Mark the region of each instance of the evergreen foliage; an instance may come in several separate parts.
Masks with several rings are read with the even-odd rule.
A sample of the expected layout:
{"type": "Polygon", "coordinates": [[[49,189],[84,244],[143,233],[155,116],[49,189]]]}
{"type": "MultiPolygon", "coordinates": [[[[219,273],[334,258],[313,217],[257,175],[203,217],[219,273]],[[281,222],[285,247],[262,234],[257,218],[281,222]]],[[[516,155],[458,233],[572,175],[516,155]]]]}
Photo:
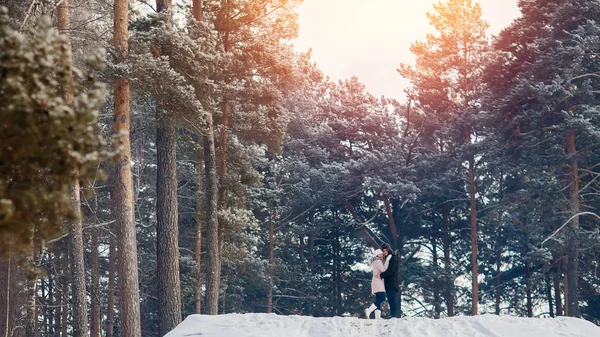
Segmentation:
{"type": "Polygon", "coordinates": [[[78,70],[74,65],[63,63],[67,41],[45,22],[23,34],[10,27],[6,9],[0,11],[0,111],[2,122],[0,129],[0,226],[1,253],[6,254],[8,248],[17,253],[31,249],[32,239],[47,240],[60,235],[62,220],[73,215],[68,189],[76,178],[82,181],[95,178],[97,166],[104,156],[103,141],[93,130],[103,98],[103,86],[89,73],[78,70]],[[68,104],[63,100],[61,88],[65,86],[73,87],[74,99],[73,104],[68,104]],[[70,80],[69,72],[73,72],[76,80],[70,80]],[[73,174],[76,169],[79,173],[79,179],[73,174]]]}

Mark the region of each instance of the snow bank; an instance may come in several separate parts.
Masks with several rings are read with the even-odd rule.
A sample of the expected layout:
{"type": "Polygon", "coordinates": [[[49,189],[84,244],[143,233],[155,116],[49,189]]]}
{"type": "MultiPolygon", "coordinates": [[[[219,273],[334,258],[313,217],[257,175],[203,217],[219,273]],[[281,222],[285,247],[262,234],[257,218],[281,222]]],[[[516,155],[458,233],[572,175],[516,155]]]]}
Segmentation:
{"type": "Polygon", "coordinates": [[[391,336],[416,337],[438,336],[443,337],[510,337],[600,337],[600,328],[588,321],[567,317],[535,319],[506,316],[485,315],[474,317],[458,317],[435,320],[424,318],[408,318],[385,320],[372,320],[344,317],[320,318],[301,316],[281,316],[273,314],[228,314],[216,316],[192,315],[164,337],[332,337],[366,337],[370,336],[385,337],[391,336]]]}

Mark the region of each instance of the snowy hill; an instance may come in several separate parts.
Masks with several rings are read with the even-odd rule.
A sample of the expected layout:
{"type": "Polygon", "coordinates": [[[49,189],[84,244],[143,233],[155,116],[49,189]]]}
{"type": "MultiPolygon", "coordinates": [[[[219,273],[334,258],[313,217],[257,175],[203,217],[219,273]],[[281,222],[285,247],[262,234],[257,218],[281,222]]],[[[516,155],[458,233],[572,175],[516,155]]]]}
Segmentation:
{"type": "Polygon", "coordinates": [[[458,317],[435,320],[423,318],[407,318],[387,320],[371,320],[339,317],[327,318],[317,318],[302,316],[281,316],[273,314],[229,314],[216,316],[191,315],[175,329],[164,337],[309,337],[366,337],[370,336],[385,337],[391,336],[412,337],[425,337],[429,336],[450,337],[600,337],[600,327],[584,320],[566,317],[541,319],[534,319],[488,315],[473,317],[458,317]]]}

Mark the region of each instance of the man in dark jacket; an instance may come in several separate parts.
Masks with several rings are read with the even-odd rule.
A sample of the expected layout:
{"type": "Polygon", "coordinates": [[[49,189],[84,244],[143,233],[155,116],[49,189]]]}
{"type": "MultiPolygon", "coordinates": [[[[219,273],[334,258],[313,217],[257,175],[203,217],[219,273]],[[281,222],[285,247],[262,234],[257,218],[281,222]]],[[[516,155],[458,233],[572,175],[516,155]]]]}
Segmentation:
{"type": "Polygon", "coordinates": [[[398,303],[397,296],[399,288],[399,277],[398,273],[399,263],[399,259],[388,243],[384,243],[381,245],[381,249],[386,257],[389,255],[393,255],[390,259],[388,269],[379,275],[384,279],[384,281],[387,298],[388,303],[390,308],[390,317],[398,317],[398,303]]]}

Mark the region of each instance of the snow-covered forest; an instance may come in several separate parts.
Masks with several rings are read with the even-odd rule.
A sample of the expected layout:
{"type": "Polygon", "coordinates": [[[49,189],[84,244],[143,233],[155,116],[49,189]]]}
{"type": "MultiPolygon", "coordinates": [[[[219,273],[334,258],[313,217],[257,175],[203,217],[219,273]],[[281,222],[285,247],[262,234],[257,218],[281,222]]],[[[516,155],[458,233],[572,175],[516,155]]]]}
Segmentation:
{"type": "Polygon", "coordinates": [[[520,17],[492,37],[477,0],[440,0],[427,14],[433,33],[411,44],[415,62],[398,59],[397,75],[410,83],[401,99],[373,96],[357,77],[334,81],[311,58],[311,51],[298,52],[293,44],[298,32],[297,0],[0,0],[0,337],[163,337],[191,314],[268,313],[322,317],[362,315],[373,299],[368,258],[383,243],[389,243],[400,258],[399,308],[401,317],[433,318],[486,314],[538,317],[573,316],[600,324],[600,1],[583,0],[519,0],[520,17]]]}

